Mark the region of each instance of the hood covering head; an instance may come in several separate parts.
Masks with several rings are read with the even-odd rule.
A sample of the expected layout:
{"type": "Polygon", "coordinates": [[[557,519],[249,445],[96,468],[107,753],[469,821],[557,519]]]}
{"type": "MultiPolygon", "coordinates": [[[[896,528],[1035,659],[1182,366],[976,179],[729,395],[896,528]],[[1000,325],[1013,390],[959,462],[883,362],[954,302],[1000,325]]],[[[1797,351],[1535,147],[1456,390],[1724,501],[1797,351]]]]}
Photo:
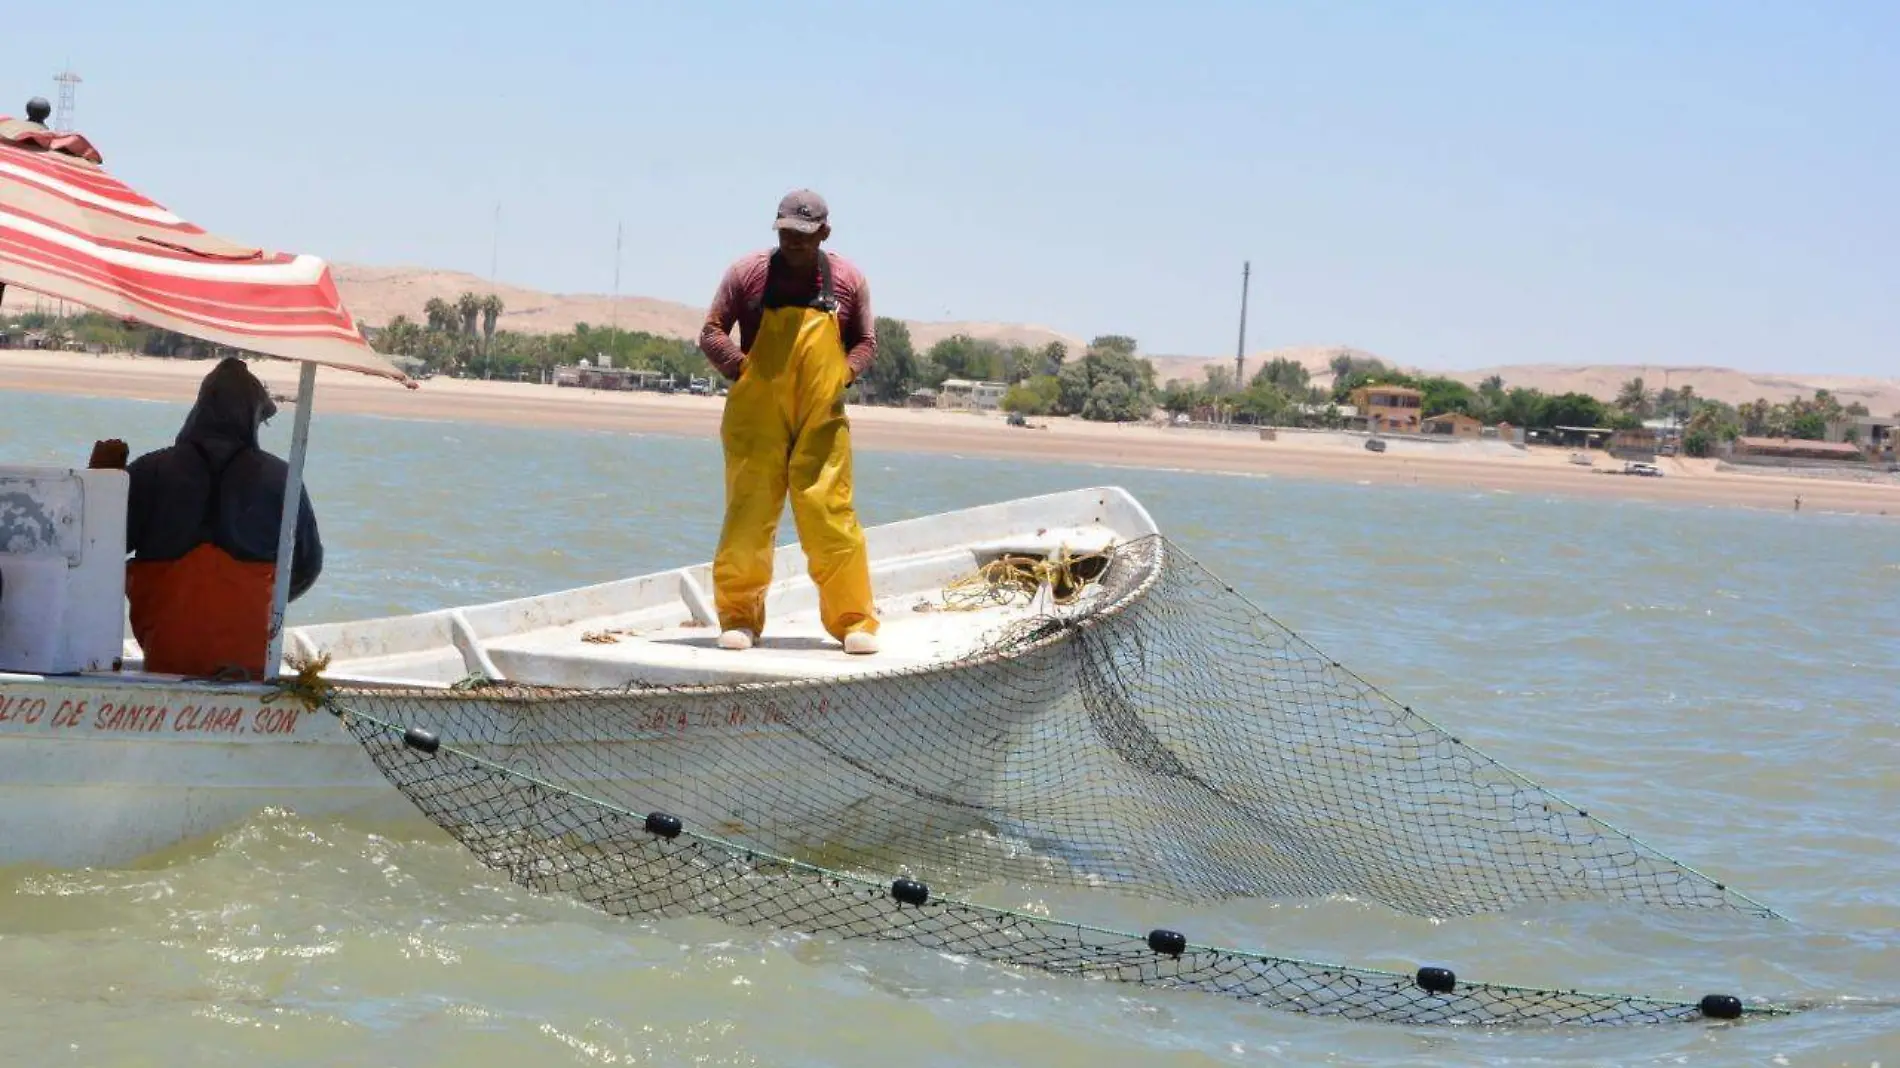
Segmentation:
{"type": "Polygon", "coordinates": [[[188,414],[176,439],[179,444],[220,440],[237,442],[257,448],[259,427],[277,413],[277,409],[266,388],[241,359],[229,357],[220,361],[201,382],[196,402],[188,414]]]}

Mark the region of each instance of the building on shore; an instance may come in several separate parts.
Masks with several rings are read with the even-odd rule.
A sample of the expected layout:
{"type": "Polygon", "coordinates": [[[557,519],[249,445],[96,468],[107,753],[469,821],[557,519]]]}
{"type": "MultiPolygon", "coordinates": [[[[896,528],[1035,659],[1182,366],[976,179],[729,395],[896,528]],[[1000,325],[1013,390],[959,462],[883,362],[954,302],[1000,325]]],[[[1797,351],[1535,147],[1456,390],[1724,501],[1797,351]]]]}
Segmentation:
{"type": "Polygon", "coordinates": [[[1858,445],[1874,456],[1887,456],[1893,453],[1900,440],[1900,415],[1886,416],[1850,416],[1831,421],[1827,424],[1825,438],[1828,442],[1845,442],[1858,445]]]}
{"type": "Polygon", "coordinates": [[[1003,382],[948,379],[942,383],[937,396],[937,406],[942,409],[992,411],[999,409],[1009,386],[1003,382]]]}
{"type": "Polygon", "coordinates": [[[1446,412],[1424,420],[1421,424],[1422,432],[1429,435],[1440,435],[1463,439],[1477,439],[1483,435],[1483,425],[1481,420],[1462,412],[1446,412]]]}
{"type": "Polygon", "coordinates": [[[1352,391],[1348,401],[1360,412],[1364,413],[1366,428],[1375,433],[1383,431],[1406,433],[1417,433],[1420,429],[1423,395],[1421,391],[1410,387],[1391,385],[1367,385],[1352,391]]]}
{"type": "Polygon", "coordinates": [[[1757,463],[1773,465],[1806,464],[1840,464],[1865,465],[1865,455],[1861,447],[1854,443],[1784,438],[1750,437],[1744,436],[1734,442],[1728,458],[1734,463],[1757,463]]]}
{"type": "Polygon", "coordinates": [[[1646,426],[1616,430],[1610,435],[1607,450],[1611,456],[1628,461],[1649,462],[1656,459],[1662,447],[1662,434],[1658,429],[1646,426]]]}

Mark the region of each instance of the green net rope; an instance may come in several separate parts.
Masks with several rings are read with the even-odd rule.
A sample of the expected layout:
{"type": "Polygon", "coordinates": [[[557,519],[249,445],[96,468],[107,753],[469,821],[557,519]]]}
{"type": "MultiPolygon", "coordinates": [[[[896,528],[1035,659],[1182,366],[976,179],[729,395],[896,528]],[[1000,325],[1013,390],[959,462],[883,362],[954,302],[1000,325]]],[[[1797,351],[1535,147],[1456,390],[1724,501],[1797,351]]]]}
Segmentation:
{"type": "Polygon", "coordinates": [[[326,697],[396,787],[487,865],[534,889],[572,895],[617,915],[693,914],[835,936],[895,940],[1055,972],[1220,992],[1298,1011],[1399,1022],[1526,1023],[1648,1022],[1782,1010],[1469,983],[1316,963],[1187,943],[1169,932],[1118,932],[959,901],[956,888],[995,882],[1110,887],[1168,900],[1349,895],[1422,916],[1459,916],[1556,901],[1612,901],[1773,917],[1772,910],[1638,841],[1497,763],[1324,657],[1161,537],[1115,548],[1080,611],[1041,615],[1001,631],[976,654],[942,667],[821,681],[566,691],[507,683],[448,690],[338,689],[326,697]],[[929,886],[921,906],[901,900],[929,886]]]}

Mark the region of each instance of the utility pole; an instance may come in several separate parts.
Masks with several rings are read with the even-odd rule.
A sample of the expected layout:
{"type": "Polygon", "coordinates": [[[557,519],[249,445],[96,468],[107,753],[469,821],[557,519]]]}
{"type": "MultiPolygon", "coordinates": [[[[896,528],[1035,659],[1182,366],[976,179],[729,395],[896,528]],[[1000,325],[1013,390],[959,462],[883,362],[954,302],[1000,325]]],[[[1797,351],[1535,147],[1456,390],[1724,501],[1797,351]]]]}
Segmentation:
{"type": "Polygon", "coordinates": [[[1246,324],[1248,305],[1248,293],[1250,277],[1250,261],[1243,263],[1243,288],[1235,371],[1235,386],[1237,391],[1244,387],[1244,356],[1246,337],[1246,324]]]}
{"type": "Polygon", "coordinates": [[[1246,322],[1248,306],[1248,295],[1250,275],[1250,261],[1243,261],[1243,289],[1239,325],[1234,382],[1234,390],[1237,397],[1245,389],[1244,370],[1244,358],[1246,338],[1246,322]]]}
{"type": "Polygon", "coordinates": [[[610,303],[611,328],[617,335],[617,306],[620,281],[623,229],[625,224],[617,222],[614,268],[614,278],[612,296],[610,303]]]}

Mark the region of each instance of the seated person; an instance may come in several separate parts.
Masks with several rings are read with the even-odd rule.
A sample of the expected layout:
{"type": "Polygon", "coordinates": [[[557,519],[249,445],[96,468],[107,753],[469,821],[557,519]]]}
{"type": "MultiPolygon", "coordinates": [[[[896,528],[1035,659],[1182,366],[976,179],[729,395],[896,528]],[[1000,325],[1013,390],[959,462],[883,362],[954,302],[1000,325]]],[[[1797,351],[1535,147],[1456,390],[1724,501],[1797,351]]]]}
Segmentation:
{"type": "MultiPolygon", "coordinates": [[[[225,358],[207,375],[173,445],[140,456],[129,464],[127,593],[133,634],[144,652],[144,670],[156,673],[259,680],[277,673],[265,667],[276,554],[288,468],[285,461],[260,449],[257,429],[277,412],[266,388],[239,358],[225,358]]],[[[294,601],[312,587],[322,568],[322,547],[308,492],[301,497],[288,597],[294,601]]],[[[103,442],[94,447],[93,466],[120,466],[125,453],[121,443],[103,442]]]]}

